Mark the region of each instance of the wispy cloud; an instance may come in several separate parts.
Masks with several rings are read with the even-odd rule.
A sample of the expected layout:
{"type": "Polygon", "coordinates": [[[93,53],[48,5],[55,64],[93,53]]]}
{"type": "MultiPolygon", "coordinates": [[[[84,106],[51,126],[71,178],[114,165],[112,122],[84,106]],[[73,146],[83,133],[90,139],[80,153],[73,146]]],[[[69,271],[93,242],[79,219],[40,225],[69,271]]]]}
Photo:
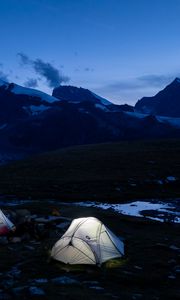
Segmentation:
{"type": "Polygon", "coordinates": [[[34,88],[38,87],[38,80],[34,78],[28,78],[26,82],[24,82],[24,86],[30,88],[34,88]]]}
{"type": "Polygon", "coordinates": [[[113,100],[116,103],[124,103],[126,102],[130,104],[135,104],[137,100],[145,96],[153,96],[167,85],[171,83],[176,77],[180,77],[180,73],[176,72],[164,75],[158,74],[148,74],[141,76],[119,80],[115,80],[108,83],[108,82],[94,89],[95,92],[100,94],[106,98],[113,100]]]}
{"type": "Polygon", "coordinates": [[[38,76],[45,79],[49,87],[53,88],[59,86],[60,84],[68,82],[70,79],[69,77],[62,74],[60,70],[59,70],[50,63],[48,62],[44,62],[42,59],[38,58],[34,60],[30,59],[26,54],[22,53],[18,53],[18,55],[20,59],[20,64],[25,66],[26,65],[30,65],[38,76]]]}
{"type": "Polygon", "coordinates": [[[171,82],[176,76],[177,78],[179,74],[168,75],[164,75],[148,74],[150,75],[146,75],[128,79],[124,80],[115,81],[105,86],[107,87],[104,88],[108,88],[110,90],[117,90],[122,91],[120,90],[127,91],[153,88],[157,87],[161,88],[162,86],[167,84],[171,82]]]}
{"type": "Polygon", "coordinates": [[[21,53],[16,54],[20,57],[20,64],[23,65],[27,65],[32,63],[32,59],[31,61],[28,56],[26,54],[22,53],[21,53]]]}
{"type": "Polygon", "coordinates": [[[137,80],[142,83],[142,85],[146,86],[150,86],[157,87],[162,86],[164,84],[170,83],[174,78],[179,76],[180,74],[162,75],[149,74],[151,75],[146,75],[138,77],[137,80]]]}

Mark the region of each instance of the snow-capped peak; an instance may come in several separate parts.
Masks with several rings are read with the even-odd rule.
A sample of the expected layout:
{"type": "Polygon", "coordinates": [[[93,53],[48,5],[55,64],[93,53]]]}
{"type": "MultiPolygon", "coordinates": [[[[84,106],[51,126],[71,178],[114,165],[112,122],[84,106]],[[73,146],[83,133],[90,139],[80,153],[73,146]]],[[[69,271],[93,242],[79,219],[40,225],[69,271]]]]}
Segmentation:
{"type": "Polygon", "coordinates": [[[60,101],[60,99],[58,99],[45,93],[38,90],[24,87],[21,86],[16,84],[13,84],[13,86],[11,90],[14,94],[16,94],[21,95],[19,94],[29,95],[29,96],[41,98],[43,100],[47,102],[52,103],[56,101],[60,101]]]}

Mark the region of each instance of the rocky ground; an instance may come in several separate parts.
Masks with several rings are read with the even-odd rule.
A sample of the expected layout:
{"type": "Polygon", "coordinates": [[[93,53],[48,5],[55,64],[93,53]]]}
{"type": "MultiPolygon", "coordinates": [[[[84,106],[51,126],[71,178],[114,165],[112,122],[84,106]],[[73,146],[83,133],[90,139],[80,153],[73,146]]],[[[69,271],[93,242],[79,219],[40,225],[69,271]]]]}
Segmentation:
{"type": "Polygon", "coordinates": [[[27,202],[14,206],[4,206],[3,209],[7,211],[12,211],[16,214],[21,212],[22,218],[22,209],[26,209],[34,218],[36,224],[41,228],[37,235],[29,234],[18,239],[12,238],[9,241],[1,239],[0,252],[0,299],[118,299],[180,299],[180,290],[179,286],[180,278],[180,242],[179,233],[180,225],[173,223],[163,223],[132,216],[125,216],[109,210],[103,210],[93,207],[84,207],[74,206],[70,204],[65,205],[58,202],[42,201],[27,202]],[[91,266],[76,266],[72,267],[50,260],[50,250],[54,244],[61,236],[68,227],[72,219],[84,216],[95,216],[104,222],[115,234],[124,238],[126,255],[123,259],[118,259],[108,262],[100,268],[91,266]]]}

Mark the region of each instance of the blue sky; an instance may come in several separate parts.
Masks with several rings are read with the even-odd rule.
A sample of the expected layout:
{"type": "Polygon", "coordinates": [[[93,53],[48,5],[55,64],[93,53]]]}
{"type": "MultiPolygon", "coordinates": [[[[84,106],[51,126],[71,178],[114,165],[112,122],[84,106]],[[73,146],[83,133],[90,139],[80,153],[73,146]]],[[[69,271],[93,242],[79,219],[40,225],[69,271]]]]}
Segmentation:
{"type": "Polygon", "coordinates": [[[98,0],[0,0],[0,35],[1,39],[0,56],[0,76],[19,84],[28,84],[45,91],[51,93],[52,88],[43,73],[37,70],[37,62],[47,63],[59,72],[60,76],[67,79],[61,84],[68,84],[85,87],[117,103],[134,103],[143,96],[149,96],[155,94],[175,77],[180,76],[180,40],[179,36],[180,26],[180,0],[174,0],[98,0]],[[29,59],[28,63],[22,63],[22,57],[18,53],[25,55],[29,59]]]}

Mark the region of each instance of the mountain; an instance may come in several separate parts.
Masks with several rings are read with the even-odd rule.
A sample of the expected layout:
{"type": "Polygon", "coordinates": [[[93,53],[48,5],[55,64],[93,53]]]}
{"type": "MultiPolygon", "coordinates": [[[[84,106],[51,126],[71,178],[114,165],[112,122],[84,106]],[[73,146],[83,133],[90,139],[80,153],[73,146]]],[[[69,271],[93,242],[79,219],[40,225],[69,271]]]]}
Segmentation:
{"type": "Polygon", "coordinates": [[[110,111],[114,112],[118,112],[127,111],[132,112],[134,111],[134,107],[127,104],[121,105],[117,105],[102,97],[98,95],[87,89],[85,89],[81,87],[80,88],[73,86],[67,85],[69,86],[65,85],[64,86],[60,86],[54,89],[52,95],[62,101],[66,101],[66,102],[78,104],[81,103],[88,103],[88,102],[92,104],[97,108],[99,108],[107,112],[110,111]]]}
{"type": "Polygon", "coordinates": [[[67,86],[63,85],[65,86],[60,86],[54,89],[52,95],[57,98],[62,100],[74,103],[87,102],[87,101],[92,103],[99,104],[107,106],[112,104],[111,102],[99,96],[87,89],[75,87],[76,86],[67,86]]]}
{"type": "Polygon", "coordinates": [[[172,117],[180,117],[180,79],[176,78],[172,83],[167,86],[161,91],[154,96],[152,97],[144,97],[136,103],[135,107],[135,111],[137,112],[156,115],[172,117]]]}
{"type": "Polygon", "coordinates": [[[67,86],[60,87],[54,90],[52,96],[36,90],[22,87],[13,83],[7,83],[0,80],[0,163],[9,160],[22,158],[28,155],[42,152],[55,150],[64,147],[83,144],[89,144],[109,142],[115,142],[121,140],[125,140],[155,138],[180,137],[180,119],[168,118],[142,114],[135,113],[133,107],[126,105],[116,105],[86,89],[67,86]]]}

